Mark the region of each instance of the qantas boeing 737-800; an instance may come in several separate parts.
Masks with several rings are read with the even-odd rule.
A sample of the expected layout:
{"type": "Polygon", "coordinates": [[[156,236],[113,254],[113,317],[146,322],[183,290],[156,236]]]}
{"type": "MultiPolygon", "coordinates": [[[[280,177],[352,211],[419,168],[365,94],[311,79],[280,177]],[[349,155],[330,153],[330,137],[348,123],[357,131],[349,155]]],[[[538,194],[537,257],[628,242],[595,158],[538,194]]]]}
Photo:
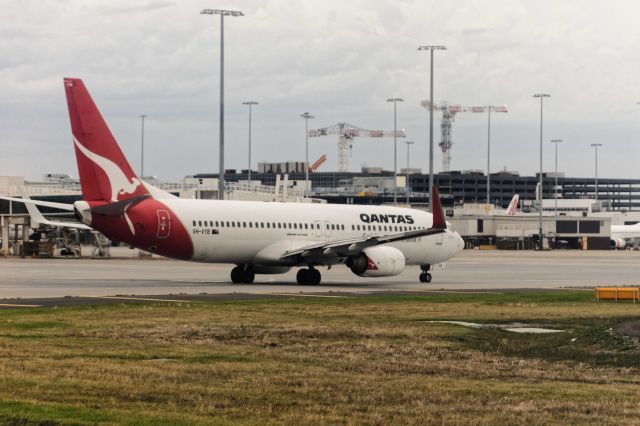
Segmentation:
{"type": "Polygon", "coordinates": [[[298,284],[320,284],[321,276],[317,267],[344,264],[357,275],[367,277],[382,277],[400,274],[408,264],[421,266],[420,282],[431,282],[430,266],[447,260],[463,249],[463,241],[457,233],[447,227],[436,187],[432,189],[433,213],[400,207],[180,199],[141,180],[133,171],[80,78],[65,78],[64,83],[83,198],[72,205],[24,199],[2,198],[73,211],[80,221],[110,238],[153,253],[172,258],[202,262],[236,264],[230,273],[233,283],[252,283],[256,274],[272,274],[285,273],[293,267],[301,267],[297,274],[298,284]]]}

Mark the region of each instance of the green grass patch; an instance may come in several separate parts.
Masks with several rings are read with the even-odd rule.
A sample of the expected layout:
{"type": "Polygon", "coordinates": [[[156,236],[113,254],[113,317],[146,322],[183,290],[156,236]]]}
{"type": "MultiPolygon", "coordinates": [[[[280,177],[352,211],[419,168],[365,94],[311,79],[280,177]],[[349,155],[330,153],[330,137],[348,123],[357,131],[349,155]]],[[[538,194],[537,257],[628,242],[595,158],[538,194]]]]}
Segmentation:
{"type": "Polygon", "coordinates": [[[328,423],[371,424],[451,424],[578,424],[587,423],[632,424],[636,421],[640,357],[639,338],[617,332],[621,323],[631,324],[640,321],[640,306],[626,303],[596,303],[591,292],[549,291],[543,292],[467,293],[431,293],[407,296],[389,295],[341,298],[281,298],[187,304],[125,303],[51,309],[0,311],[0,423],[19,424],[324,424],[328,423]],[[473,329],[424,321],[445,319],[495,324],[517,322],[566,330],[559,334],[539,335],[517,334],[497,329],[473,329]]]}

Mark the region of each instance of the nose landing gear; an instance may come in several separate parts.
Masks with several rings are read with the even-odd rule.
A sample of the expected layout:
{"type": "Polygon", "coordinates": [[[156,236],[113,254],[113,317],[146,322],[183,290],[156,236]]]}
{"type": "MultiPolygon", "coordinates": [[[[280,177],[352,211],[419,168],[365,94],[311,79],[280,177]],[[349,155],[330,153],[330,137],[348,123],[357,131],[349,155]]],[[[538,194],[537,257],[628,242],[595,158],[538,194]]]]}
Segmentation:
{"type": "Polygon", "coordinates": [[[429,271],[430,269],[430,265],[421,265],[421,269],[422,271],[420,275],[419,276],[419,281],[423,283],[430,283],[432,279],[432,276],[429,271]]]}
{"type": "Polygon", "coordinates": [[[297,283],[300,285],[319,285],[321,281],[321,275],[320,271],[310,266],[308,269],[304,268],[299,270],[296,276],[297,283]]]}

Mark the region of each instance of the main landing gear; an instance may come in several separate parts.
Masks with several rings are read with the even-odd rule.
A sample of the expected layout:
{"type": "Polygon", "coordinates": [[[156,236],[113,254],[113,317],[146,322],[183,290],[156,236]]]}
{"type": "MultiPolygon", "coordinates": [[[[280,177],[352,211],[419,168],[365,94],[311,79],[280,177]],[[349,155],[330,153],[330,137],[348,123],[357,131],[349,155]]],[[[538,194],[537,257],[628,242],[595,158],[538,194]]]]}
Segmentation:
{"type": "Polygon", "coordinates": [[[297,282],[300,285],[319,285],[321,281],[321,275],[320,271],[310,266],[308,269],[303,268],[299,270],[296,276],[297,282]]]}
{"type": "Polygon", "coordinates": [[[234,284],[238,284],[242,283],[249,284],[253,283],[255,278],[255,274],[250,266],[246,265],[238,265],[232,269],[231,274],[231,279],[234,284]]]}
{"type": "Polygon", "coordinates": [[[430,283],[432,279],[432,275],[429,273],[430,267],[430,265],[421,265],[421,269],[422,271],[419,277],[420,282],[425,283],[430,283]]]}

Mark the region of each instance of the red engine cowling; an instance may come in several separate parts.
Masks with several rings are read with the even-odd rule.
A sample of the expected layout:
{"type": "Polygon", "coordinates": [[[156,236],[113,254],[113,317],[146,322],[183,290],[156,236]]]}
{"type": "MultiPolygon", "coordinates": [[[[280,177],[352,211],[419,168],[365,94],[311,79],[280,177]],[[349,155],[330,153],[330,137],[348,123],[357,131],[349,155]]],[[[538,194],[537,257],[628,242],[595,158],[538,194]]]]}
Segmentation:
{"type": "Polygon", "coordinates": [[[624,249],[626,245],[626,241],[623,239],[613,239],[613,237],[610,241],[610,245],[612,249],[624,249]]]}
{"type": "Polygon", "coordinates": [[[366,277],[381,277],[398,275],[405,269],[405,258],[402,252],[395,248],[386,246],[376,246],[365,249],[358,255],[349,258],[346,263],[353,273],[359,276],[366,277]]]}

